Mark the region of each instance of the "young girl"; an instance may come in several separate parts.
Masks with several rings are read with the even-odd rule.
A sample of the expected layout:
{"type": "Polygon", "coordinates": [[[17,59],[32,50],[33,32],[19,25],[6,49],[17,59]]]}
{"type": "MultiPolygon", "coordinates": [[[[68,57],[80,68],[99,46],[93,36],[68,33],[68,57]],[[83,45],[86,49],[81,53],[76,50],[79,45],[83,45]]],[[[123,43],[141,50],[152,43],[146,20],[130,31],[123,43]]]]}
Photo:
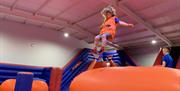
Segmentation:
{"type": "Polygon", "coordinates": [[[96,36],[95,39],[94,43],[95,47],[94,46],[93,52],[97,53],[97,46],[98,46],[100,39],[102,42],[100,53],[104,51],[104,47],[106,46],[107,41],[113,41],[115,37],[116,32],[116,28],[118,24],[122,26],[129,27],[134,27],[134,25],[133,24],[129,24],[125,22],[119,20],[116,16],[116,12],[114,8],[110,6],[108,6],[104,8],[101,12],[102,16],[104,17],[104,21],[103,23],[100,27],[100,31],[99,35],[96,36]]]}

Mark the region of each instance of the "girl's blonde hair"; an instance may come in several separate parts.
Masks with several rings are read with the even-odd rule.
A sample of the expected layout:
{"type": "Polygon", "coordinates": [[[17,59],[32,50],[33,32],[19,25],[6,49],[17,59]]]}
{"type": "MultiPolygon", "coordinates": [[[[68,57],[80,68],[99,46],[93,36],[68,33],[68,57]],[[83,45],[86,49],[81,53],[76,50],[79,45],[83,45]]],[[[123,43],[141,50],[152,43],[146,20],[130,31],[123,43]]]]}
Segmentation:
{"type": "Polygon", "coordinates": [[[116,12],[115,8],[109,5],[110,6],[105,7],[101,12],[102,16],[105,18],[106,18],[105,13],[108,12],[112,13],[112,16],[116,16],[116,12]]]}

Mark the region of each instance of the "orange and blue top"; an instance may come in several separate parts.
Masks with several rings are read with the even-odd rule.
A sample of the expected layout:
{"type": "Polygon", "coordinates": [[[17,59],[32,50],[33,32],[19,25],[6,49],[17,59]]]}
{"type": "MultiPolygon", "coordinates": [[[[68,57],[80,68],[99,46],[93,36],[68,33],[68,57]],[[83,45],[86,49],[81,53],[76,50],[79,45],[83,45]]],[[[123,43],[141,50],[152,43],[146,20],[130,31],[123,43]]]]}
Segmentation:
{"type": "Polygon", "coordinates": [[[116,33],[116,29],[117,25],[118,24],[120,20],[115,16],[112,17],[104,21],[104,23],[102,25],[101,32],[100,30],[100,35],[107,33],[111,34],[112,37],[108,40],[112,41],[114,38],[116,33]]]}

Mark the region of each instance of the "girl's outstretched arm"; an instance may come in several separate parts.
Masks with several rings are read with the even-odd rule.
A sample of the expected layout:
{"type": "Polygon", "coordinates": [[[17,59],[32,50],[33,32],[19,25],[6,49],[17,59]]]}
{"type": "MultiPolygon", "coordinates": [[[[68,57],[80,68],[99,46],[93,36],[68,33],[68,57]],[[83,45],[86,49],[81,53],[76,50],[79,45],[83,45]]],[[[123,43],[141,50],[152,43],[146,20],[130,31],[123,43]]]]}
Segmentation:
{"type": "Polygon", "coordinates": [[[119,23],[121,26],[130,27],[134,27],[134,24],[127,23],[123,21],[119,21],[119,23]]]}

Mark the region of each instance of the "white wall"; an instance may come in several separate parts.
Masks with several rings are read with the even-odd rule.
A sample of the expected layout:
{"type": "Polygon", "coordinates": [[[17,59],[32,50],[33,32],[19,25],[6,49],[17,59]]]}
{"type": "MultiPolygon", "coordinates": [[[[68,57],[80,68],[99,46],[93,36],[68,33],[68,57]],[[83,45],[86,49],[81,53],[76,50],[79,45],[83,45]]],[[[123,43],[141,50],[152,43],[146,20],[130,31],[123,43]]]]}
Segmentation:
{"type": "Polygon", "coordinates": [[[6,21],[2,20],[0,22],[0,61],[23,64],[33,65],[46,66],[54,66],[63,67],[73,56],[77,51],[77,49],[86,47],[90,47],[92,46],[83,41],[78,40],[72,37],[66,38],[64,38],[63,34],[54,30],[51,30],[46,28],[42,28],[31,25],[23,24],[10,21],[6,21]]]}
{"type": "Polygon", "coordinates": [[[138,48],[134,49],[128,50],[130,53],[133,59],[136,60],[139,65],[144,66],[152,66],[154,63],[157,56],[159,52],[160,48],[161,47],[153,45],[151,46],[138,48]]]}
{"type": "Polygon", "coordinates": [[[152,66],[154,63],[156,56],[157,58],[157,53],[149,53],[145,54],[140,54],[142,55],[138,54],[140,55],[134,55],[133,57],[136,61],[137,59],[138,64],[142,66],[152,66]]]}

